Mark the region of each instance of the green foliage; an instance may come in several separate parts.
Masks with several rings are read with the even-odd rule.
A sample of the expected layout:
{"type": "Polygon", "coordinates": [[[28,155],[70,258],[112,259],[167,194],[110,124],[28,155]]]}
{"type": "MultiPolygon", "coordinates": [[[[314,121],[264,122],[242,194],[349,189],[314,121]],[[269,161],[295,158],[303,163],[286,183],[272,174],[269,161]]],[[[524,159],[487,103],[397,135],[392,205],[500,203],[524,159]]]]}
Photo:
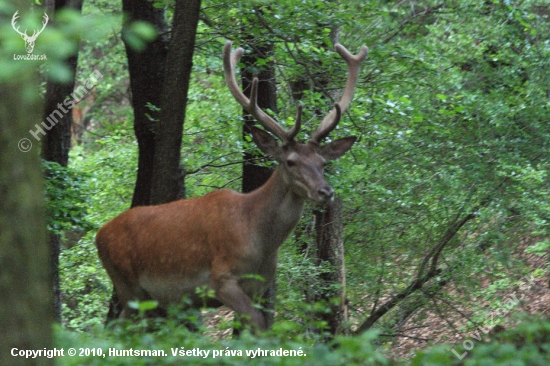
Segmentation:
{"type": "MultiPolygon", "coordinates": [[[[125,140],[128,136],[122,124],[111,134],[96,141],[103,148],[94,153],[85,153],[81,147],[74,147],[70,154],[72,166],[85,174],[87,178],[82,184],[82,188],[87,192],[87,219],[97,228],[121,212],[129,207],[133,190],[133,183],[135,179],[136,149],[134,145],[125,140]]],[[[103,324],[106,311],[106,304],[111,295],[111,283],[98,257],[94,242],[95,231],[89,231],[74,245],[62,251],[60,257],[60,267],[61,285],[65,301],[63,305],[63,317],[68,328],[78,330],[88,330],[103,324]]]]}
{"type": "Polygon", "coordinates": [[[327,326],[326,322],[317,320],[315,314],[325,313],[330,309],[325,303],[319,302],[313,302],[311,298],[314,292],[319,289],[312,287],[320,273],[321,269],[313,264],[307,256],[302,254],[298,254],[294,243],[289,241],[281,248],[280,258],[278,266],[277,291],[278,296],[275,305],[275,310],[277,313],[277,322],[282,319],[292,322],[287,324],[285,330],[287,334],[292,334],[296,336],[302,335],[305,339],[320,340],[325,334],[327,326]]]}
{"type": "Polygon", "coordinates": [[[33,34],[30,29],[42,29],[44,12],[42,6],[31,6],[31,11],[13,8],[5,3],[0,9],[0,15],[3,20],[0,30],[0,79],[5,80],[22,77],[38,67],[42,67],[51,79],[59,82],[68,81],[72,76],[64,62],[66,58],[77,50],[80,41],[96,41],[109,33],[117,20],[109,15],[82,17],[79,12],[72,10],[64,10],[57,13],[55,23],[50,19],[47,25],[36,41],[33,54],[46,57],[35,60],[16,60],[14,55],[20,55],[25,53],[24,43],[19,34],[12,29],[10,20],[17,10],[19,14],[18,22],[20,29],[29,29],[29,35],[33,34]]]}
{"type": "MultiPolygon", "coordinates": [[[[153,333],[146,332],[151,326],[150,322],[144,321],[132,324],[120,323],[107,330],[96,329],[89,333],[75,333],[57,329],[56,347],[73,348],[77,349],[77,357],[64,357],[57,359],[60,365],[130,364],[135,365],[147,364],[170,365],[193,360],[193,364],[215,364],[230,365],[242,363],[268,365],[377,365],[395,364],[376,352],[377,332],[368,332],[359,337],[340,336],[328,344],[316,344],[295,338],[289,338],[284,327],[279,327],[265,334],[254,336],[245,331],[239,338],[216,341],[207,337],[199,337],[182,326],[170,321],[157,324],[159,330],[153,333]],[[131,350],[163,350],[167,356],[131,357],[123,357],[109,356],[109,351],[131,350]],[[264,350],[302,350],[303,356],[283,357],[269,356],[253,357],[245,352],[264,350]],[[207,357],[194,355],[180,356],[179,351],[194,350],[210,351],[207,357]],[[220,352],[218,357],[213,358],[213,350],[220,352]],[[172,351],[176,352],[176,356],[172,356],[172,351]],[[231,357],[229,351],[235,352],[231,357]],[[107,355],[103,357],[96,354],[107,355]]],[[[411,365],[512,365],[546,365],[550,359],[550,323],[536,319],[528,319],[512,330],[507,330],[494,336],[491,343],[475,340],[467,347],[471,349],[465,352],[459,345],[441,345],[421,351],[413,358],[411,365]]]]}
{"type": "Polygon", "coordinates": [[[153,26],[146,22],[136,21],[131,23],[128,27],[124,29],[123,34],[124,39],[129,45],[132,48],[139,51],[144,49],[149,42],[153,40],[157,37],[157,33],[153,26]]]}
{"type": "Polygon", "coordinates": [[[146,312],[150,310],[156,309],[158,306],[158,301],[152,300],[147,300],[149,301],[144,301],[140,302],[136,301],[130,301],[128,302],[128,306],[132,309],[138,310],[139,314],[139,316],[143,317],[145,313],[146,312]]]}
{"type": "Polygon", "coordinates": [[[260,335],[253,336],[247,330],[236,339],[215,340],[200,336],[173,322],[165,322],[154,325],[160,330],[153,333],[146,333],[151,326],[151,322],[144,321],[133,324],[118,323],[109,330],[95,330],[90,333],[74,333],[58,329],[56,346],[66,349],[73,348],[77,349],[77,357],[63,357],[58,359],[59,365],[94,365],[105,364],[130,365],[174,365],[191,362],[195,365],[237,365],[245,363],[255,365],[381,365],[390,364],[384,357],[376,353],[374,342],[376,338],[376,332],[369,332],[359,337],[339,337],[329,344],[317,344],[305,342],[297,338],[289,338],[282,328],[260,335]],[[109,356],[109,352],[125,350],[163,350],[167,356],[125,357],[109,356]],[[209,352],[207,357],[198,356],[197,350],[209,352]],[[282,356],[284,351],[294,351],[295,356],[282,356]],[[260,356],[259,351],[267,351],[266,356],[260,356]],[[180,352],[192,352],[183,356],[180,352]],[[214,359],[214,352],[218,352],[214,359]],[[84,344],[81,356],[79,355],[84,344]]]}
{"type": "Polygon", "coordinates": [[[63,249],[60,256],[60,269],[61,286],[64,301],[62,311],[64,325],[67,329],[79,331],[88,331],[96,327],[103,327],[107,302],[111,295],[112,289],[108,278],[97,255],[93,241],[93,236],[90,231],[77,244],[70,248],[63,249]]]}
{"type": "Polygon", "coordinates": [[[71,168],[63,167],[57,163],[42,160],[42,165],[45,177],[47,177],[46,182],[45,206],[47,210],[48,226],[48,230],[52,233],[61,234],[69,230],[80,230],[87,231],[93,229],[94,225],[86,219],[87,209],[87,205],[89,198],[85,189],[85,181],[89,176],[71,168]]]}
{"type": "Polygon", "coordinates": [[[548,321],[534,318],[526,320],[513,329],[500,332],[491,338],[490,343],[485,340],[479,341],[467,339],[464,344],[468,348],[468,352],[459,344],[451,346],[438,346],[418,353],[412,361],[412,365],[465,365],[469,366],[480,365],[546,365],[550,360],[550,325],[548,321]]]}
{"type": "Polygon", "coordinates": [[[525,249],[526,254],[527,253],[533,253],[541,255],[544,255],[548,253],[548,249],[550,248],[550,241],[548,240],[541,240],[525,249]]]}

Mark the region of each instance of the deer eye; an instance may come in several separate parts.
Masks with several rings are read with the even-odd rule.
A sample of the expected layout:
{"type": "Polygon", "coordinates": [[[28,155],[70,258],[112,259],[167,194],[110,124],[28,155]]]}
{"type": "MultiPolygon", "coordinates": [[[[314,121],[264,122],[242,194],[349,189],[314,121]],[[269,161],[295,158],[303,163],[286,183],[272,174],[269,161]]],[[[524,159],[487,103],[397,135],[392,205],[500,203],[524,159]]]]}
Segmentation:
{"type": "Polygon", "coordinates": [[[292,167],[296,166],[297,163],[293,160],[289,159],[286,162],[286,163],[288,167],[292,167]]]}

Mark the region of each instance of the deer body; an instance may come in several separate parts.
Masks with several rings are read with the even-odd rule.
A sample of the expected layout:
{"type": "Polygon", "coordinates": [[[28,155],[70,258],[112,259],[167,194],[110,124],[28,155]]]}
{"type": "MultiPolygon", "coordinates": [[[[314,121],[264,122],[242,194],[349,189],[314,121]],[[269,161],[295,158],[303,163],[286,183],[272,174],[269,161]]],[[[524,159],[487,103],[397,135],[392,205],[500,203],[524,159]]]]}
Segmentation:
{"type": "MultiPolygon", "coordinates": [[[[222,293],[225,287],[237,284],[248,298],[263,294],[275,274],[278,249],[300,219],[304,200],[282,184],[280,174],[276,171],[267,183],[254,192],[242,194],[229,190],[219,190],[197,198],[181,200],[162,205],[136,207],[116,217],[101,228],[96,237],[98,252],[115,285],[120,301],[156,299],[160,307],[165,308],[170,304],[179,302],[185,294],[197,308],[203,305],[203,299],[195,293],[195,288],[204,286],[222,293]],[[242,278],[250,274],[257,274],[264,278],[264,282],[251,278],[242,278]],[[128,258],[120,263],[119,258],[128,258]]],[[[239,294],[224,302],[236,310],[239,294]]],[[[209,300],[208,306],[221,306],[219,301],[209,300]]]]}
{"type": "MultiPolygon", "coordinates": [[[[324,179],[324,166],[327,160],[335,160],[350,149],[356,137],[344,137],[321,146],[320,142],[334,129],[341,116],[342,109],[338,103],[321,124],[307,144],[297,143],[294,138],[301,127],[301,107],[299,107],[295,125],[291,130],[286,131],[256,106],[257,79],[253,80],[250,100],[238,90],[233,68],[242,53],[242,48],[230,55],[231,42],[224,47],[224,65],[226,80],[233,95],[264,127],[282,140],[284,145],[279,145],[272,135],[258,128],[252,127],[252,137],[258,147],[279,162],[279,166],[265,184],[253,192],[241,194],[231,190],[218,190],[201,197],[176,201],[161,205],[132,208],[111,220],[100,229],[96,237],[98,253],[112,281],[124,309],[121,316],[127,316],[134,311],[128,307],[128,300],[156,300],[160,309],[181,301],[183,296],[188,296],[193,307],[208,306],[227,305],[238,313],[246,315],[255,328],[266,329],[266,324],[262,313],[252,306],[251,299],[264,293],[275,275],[279,247],[290,234],[300,219],[305,199],[323,203],[333,199],[334,191],[324,179]],[[205,299],[195,291],[198,287],[215,290],[215,299],[205,299]]],[[[357,56],[350,55],[342,46],[351,73],[341,102],[346,108],[351,99],[359,64],[366,56],[366,48],[357,56]]]]}

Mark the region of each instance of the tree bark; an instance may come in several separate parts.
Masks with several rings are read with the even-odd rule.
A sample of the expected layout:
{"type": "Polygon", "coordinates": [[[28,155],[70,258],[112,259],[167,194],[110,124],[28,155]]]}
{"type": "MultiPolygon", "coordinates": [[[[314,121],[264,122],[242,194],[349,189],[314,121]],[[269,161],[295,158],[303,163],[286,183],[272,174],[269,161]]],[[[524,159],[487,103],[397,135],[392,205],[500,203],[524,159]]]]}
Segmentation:
{"type": "Polygon", "coordinates": [[[164,10],[160,8],[155,8],[154,3],[148,0],[122,0],[123,9],[127,17],[124,22],[122,30],[122,37],[125,44],[130,77],[130,84],[132,95],[132,103],[134,114],[134,129],[138,143],[138,172],[131,206],[133,207],[150,204],[154,165],[156,124],[160,119],[160,110],[164,76],[164,69],[169,41],[167,34],[168,26],[164,19],[164,10]],[[159,35],[155,40],[147,45],[144,50],[134,50],[126,40],[125,34],[133,21],[146,21],[155,27],[159,35]]]}
{"type": "MultiPolygon", "coordinates": [[[[273,63],[269,63],[255,75],[252,72],[254,66],[259,58],[266,58],[273,54],[273,45],[265,43],[257,46],[252,39],[250,43],[254,53],[242,55],[242,62],[247,66],[241,70],[241,81],[244,94],[249,98],[253,76],[257,76],[259,81],[257,99],[259,108],[268,109],[277,112],[277,99],[275,80],[275,71],[273,63]]],[[[268,180],[272,173],[272,169],[256,163],[263,156],[256,150],[243,152],[243,164],[242,193],[250,192],[260,187],[268,180]]],[[[251,128],[257,122],[250,114],[243,110],[244,125],[243,126],[243,139],[246,139],[250,134],[251,128]]]]}
{"type": "MultiPolygon", "coordinates": [[[[254,75],[259,78],[257,99],[259,108],[268,109],[277,112],[277,99],[275,80],[275,70],[272,62],[266,64],[264,68],[259,71],[256,76],[252,71],[254,66],[259,58],[266,58],[273,54],[273,44],[269,43],[263,43],[258,45],[252,38],[248,44],[253,48],[253,53],[243,55],[242,60],[246,67],[241,70],[241,81],[244,94],[249,98],[254,75]]],[[[260,154],[256,150],[252,151],[243,151],[242,193],[250,192],[260,187],[268,180],[272,173],[270,168],[257,164],[258,160],[262,159],[260,154]]],[[[276,292],[276,281],[274,279],[262,297],[263,304],[263,308],[262,312],[265,318],[268,328],[272,327],[274,320],[274,311],[276,292]]],[[[257,122],[250,114],[243,110],[244,125],[243,126],[243,140],[250,136],[250,128],[257,122]]]]}
{"type": "MultiPolygon", "coordinates": [[[[38,365],[38,360],[11,356],[11,349],[51,349],[53,343],[51,326],[54,320],[52,303],[50,273],[46,237],[42,175],[38,155],[35,151],[26,150],[31,139],[23,140],[36,123],[43,110],[38,102],[41,98],[37,94],[39,77],[37,72],[31,72],[23,77],[27,80],[0,83],[0,266],[1,270],[0,283],[0,332],[2,339],[0,343],[0,365],[38,365]],[[28,92],[35,92],[31,102],[28,92]]],[[[40,358],[40,365],[53,365],[54,359],[40,358]]]]}
{"type": "MultiPolygon", "coordinates": [[[[69,153],[71,142],[71,130],[73,122],[71,110],[65,108],[63,103],[66,98],[73,93],[75,82],[78,55],[78,51],[66,59],[65,63],[72,73],[71,79],[64,83],[59,83],[52,80],[47,80],[43,118],[45,134],[41,139],[42,145],[41,155],[44,160],[55,162],[65,167],[68,165],[69,153]]],[[[61,322],[62,318],[62,301],[59,274],[59,258],[61,243],[61,238],[59,234],[49,233],[48,244],[50,257],[54,310],[56,321],[61,322]]],[[[67,1],[63,0],[56,0],[45,3],[46,11],[54,14],[51,18],[55,21],[54,15],[58,11],[62,9],[72,9],[80,12],[82,7],[82,0],[67,1]]]]}
{"type": "Polygon", "coordinates": [[[343,229],[342,214],[342,200],[336,197],[333,202],[327,204],[323,210],[315,210],[315,224],[317,251],[316,263],[318,267],[322,267],[327,263],[330,270],[321,273],[317,286],[319,291],[315,293],[315,301],[325,301],[331,303],[330,309],[329,313],[320,314],[320,318],[326,321],[329,327],[330,332],[333,336],[342,332],[342,325],[347,319],[347,306],[345,298],[345,275],[343,229]],[[333,303],[334,299],[338,299],[338,303],[333,303]]]}
{"type": "Polygon", "coordinates": [[[182,197],[184,191],[183,182],[184,173],[180,162],[183,127],[187,102],[187,96],[191,75],[196,32],[199,19],[201,0],[177,0],[175,8],[170,45],[165,66],[165,80],[163,85],[161,115],[155,140],[154,172],[153,176],[151,198],[151,204],[159,204],[172,201],[182,197]]]}

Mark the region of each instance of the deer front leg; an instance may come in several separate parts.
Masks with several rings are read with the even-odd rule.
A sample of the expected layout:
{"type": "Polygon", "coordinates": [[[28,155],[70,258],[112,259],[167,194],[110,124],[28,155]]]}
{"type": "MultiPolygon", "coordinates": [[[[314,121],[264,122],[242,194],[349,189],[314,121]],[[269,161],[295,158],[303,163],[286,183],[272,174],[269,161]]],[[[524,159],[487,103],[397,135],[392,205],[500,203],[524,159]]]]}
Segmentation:
{"type": "Polygon", "coordinates": [[[214,287],[218,300],[238,313],[249,317],[249,320],[253,327],[263,331],[267,329],[266,321],[262,313],[257,309],[253,307],[251,301],[238,284],[237,280],[232,276],[227,275],[219,278],[214,281],[214,287]]]}

